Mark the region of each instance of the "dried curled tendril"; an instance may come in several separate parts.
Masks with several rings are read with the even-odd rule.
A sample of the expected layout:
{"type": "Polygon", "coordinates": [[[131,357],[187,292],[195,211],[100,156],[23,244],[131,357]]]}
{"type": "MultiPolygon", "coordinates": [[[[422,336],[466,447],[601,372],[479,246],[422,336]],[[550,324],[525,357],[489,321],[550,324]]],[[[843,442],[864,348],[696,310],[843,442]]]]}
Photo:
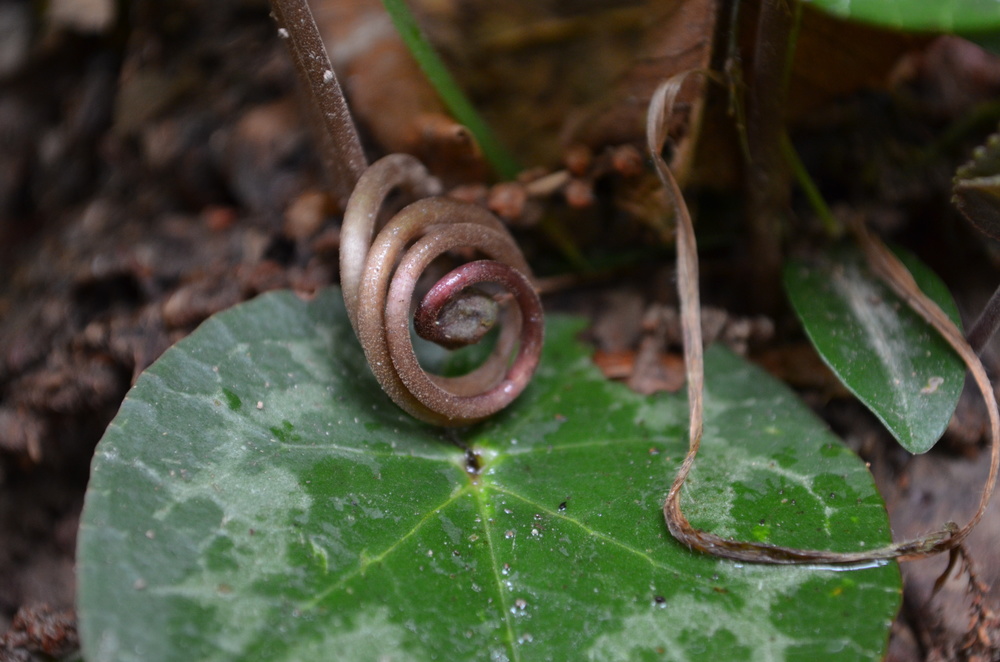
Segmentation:
{"type": "Polygon", "coordinates": [[[530,279],[530,270],[513,238],[498,219],[481,207],[441,197],[422,197],[439,193],[439,184],[414,157],[395,153],[380,160],[365,170],[348,201],[341,234],[341,283],[348,314],[371,368],[383,388],[399,406],[417,418],[434,424],[456,426],[478,422],[505,407],[523,391],[537,366],[543,339],[542,307],[530,279]],[[445,377],[425,372],[415,354],[410,333],[410,311],[418,278],[430,263],[447,251],[468,247],[489,258],[463,264],[442,277],[421,299],[414,315],[414,329],[422,337],[452,350],[479,341],[497,321],[503,325],[491,354],[476,370],[458,377],[445,377]],[[420,199],[400,210],[372,240],[379,214],[388,196],[398,189],[420,199]],[[482,285],[493,284],[508,294],[492,294],[482,285]]]}

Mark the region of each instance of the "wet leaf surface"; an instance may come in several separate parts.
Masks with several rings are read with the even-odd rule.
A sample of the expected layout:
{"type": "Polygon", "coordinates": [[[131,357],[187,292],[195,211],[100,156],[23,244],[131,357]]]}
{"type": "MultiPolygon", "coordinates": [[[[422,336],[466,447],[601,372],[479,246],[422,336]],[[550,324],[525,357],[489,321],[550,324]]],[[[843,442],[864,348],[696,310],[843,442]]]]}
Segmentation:
{"type": "MultiPolygon", "coordinates": [[[[956,407],[964,384],[965,368],[961,360],[935,331],[871,273],[856,250],[845,249],[812,263],[794,261],[786,267],[784,277],[785,288],[807,334],[822,358],[847,388],[869,408],[908,451],[920,454],[930,449],[942,435],[956,407]]],[[[958,324],[958,310],[947,289],[934,273],[912,256],[899,255],[921,288],[958,324]]]]}
{"type": "MultiPolygon", "coordinates": [[[[604,379],[574,338],[581,322],[552,316],[540,373],[516,405],[489,422],[451,436],[408,419],[389,402],[370,375],[344,313],[338,290],[328,290],[308,304],[287,293],[269,294],[219,315],[170,350],[140,378],[97,450],[80,535],[79,558],[81,632],[86,660],[374,660],[875,659],[881,656],[901,595],[896,565],[837,572],[823,568],[744,566],[694,554],[670,539],[659,511],[685,446],[686,406],[682,396],[642,397],[604,379]]],[[[865,467],[786,388],[723,349],[707,353],[706,441],[684,500],[693,524],[736,537],[841,550],[884,545],[890,539],[884,508],[865,467]]]]}

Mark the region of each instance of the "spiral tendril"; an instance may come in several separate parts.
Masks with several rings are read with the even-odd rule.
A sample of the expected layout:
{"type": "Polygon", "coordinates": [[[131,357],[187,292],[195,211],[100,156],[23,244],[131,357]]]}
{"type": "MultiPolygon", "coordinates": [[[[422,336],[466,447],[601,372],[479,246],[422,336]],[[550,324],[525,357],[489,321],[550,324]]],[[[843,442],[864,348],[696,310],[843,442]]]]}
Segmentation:
{"type": "Polygon", "coordinates": [[[478,422],[507,406],[523,391],[537,366],[543,339],[542,309],[524,256],[503,224],[485,208],[438,196],[441,186],[414,157],[395,153],[376,162],[363,173],[348,202],[341,233],[341,283],[348,315],[373,372],[383,389],[399,406],[420,420],[440,425],[459,426],[478,422]],[[439,256],[457,248],[470,248],[487,257],[456,267],[428,290],[415,309],[414,326],[419,336],[450,349],[476,343],[498,322],[502,326],[490,356],[474,371],[454,378],[427,373],[417,360],[410,334],[410,311],[419,275],[439,256]],[[418,200],[403,208],[373,237],[378,219],[387,198],[397,189],[418,200]],[[483,284],[497,286],[508,295],[493,295],[483,284]]]}

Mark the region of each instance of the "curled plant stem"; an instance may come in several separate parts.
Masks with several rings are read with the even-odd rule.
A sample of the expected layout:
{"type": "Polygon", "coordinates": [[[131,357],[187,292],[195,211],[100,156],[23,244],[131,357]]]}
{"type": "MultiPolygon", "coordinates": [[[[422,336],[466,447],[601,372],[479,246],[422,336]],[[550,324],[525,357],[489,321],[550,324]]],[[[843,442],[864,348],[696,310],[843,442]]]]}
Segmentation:
{"type": "Polygon", "coordinates": [[[456,426],[472,424],[502,409],[523,391],[537,366],[543,339],[543,312],[523,255],[502,223],[484,208],[441,197],[422,198],[404,208],[372,240],[380,211],[388,195],[398,188],[414,197],[436,193],[440,187],[415,158],[395,153],[376,162],[361,177],[345,211],[341,240],[341,281],[348,314],[371,368],[383,388],[400,407],[421,420],[440,425],[456,426]],[[491,355],[475,370],[458,378],[428,374],[416,359],[410,334],[409,313],[418,277],[436,257],[456,248],[472,248],[487,257],[456,268],[435,284],[419,303],[415,316],[418,333],[449,348],[474,343],[484,334],[476,326],[498,314],[502,328],[491,355]],[[508,297],[493,296],[479,286],[491,283],[512,295],[508,297]]]}
{"type": "Polygon", "coordinates": [[[666,138],[663,126],[686,74],[680,74],[662,84],[652,98],[647,119],[647,141],[657,173],[677,209],[678,288],[689,401],[689,448],[668,494],[663,510],[668,530],[682,544],[706,554],[746,562],[773,564],[826,564],[851,565],[891,559],[914,560],[956,548],[978,523],[988,505],[994,489],[1000,464],[1000,413],[995,395],[979,358],[957,328],[938,306],[921,292],[910,274],[888,249],[859,224],[853,229],[871,268],[899,296],[940,333],[966,363],[987,405],[992,443],[990,471],[977,511],[963,528],[949,522],[939,531],[921,538],[891,544],[880,549],[857,552],[837,552],[793,548],[757,542],[734,541],[694,528],[682,512],[680,503],[683,486],[694,464],[701,442],[703,430],[703,398],[704,372],[698,284],[697,248],[690,216],[678,185],[661,154],[666,138]]]}
{"type": "Polygon", "coordinates": [[[333,192],[340,200],[346,201],[368,164],[346,102],[312,14],[306,0],[271,0],[272,12],[278,26],[280,36],[287,42],[293,62],[306,89],[310,108],[314,109],[321,129],[323,147],[321,155],[332,182],[333,192]]]}
{"type": "MultiPolygon", "coordinates": [[[[523,391],[537,366],[543,339],[542,309],[527,264],[512,237],[499,220],[483,208],[439,197],[441,186],[414,157],[393,154],[368,167],[349,109],[306,0],[271,0],[280,36],[288,41],[293,60],[320,120],[324,142],[323,156],[333,180],[334,192],[347,202],[341,233],[341,283],[349,318],[374,373],[383,388],[399,406],[421,420],[442,425],[464,425],[479,421],[506,406],[523,391]],[[410,337],[409,310],[418,277],[435,258],[455,248],[474,248],[488,258],[458,267],[438,282],[419,304],[416,315],[419,334],[450,349],[478,342],[500,316],[503,327],[491,355],[478,369],[460,377],[448,378],[427,373],[418,363],[410,337]],[[385,200],[397,188],[417,200],[394,217],[373,242],[373,235],[385,200]],[[477,286],[488,283],[512,294],[513,306],[477,286]]],[[[408,13],[399,2],[396,15],[408,13]]]]}

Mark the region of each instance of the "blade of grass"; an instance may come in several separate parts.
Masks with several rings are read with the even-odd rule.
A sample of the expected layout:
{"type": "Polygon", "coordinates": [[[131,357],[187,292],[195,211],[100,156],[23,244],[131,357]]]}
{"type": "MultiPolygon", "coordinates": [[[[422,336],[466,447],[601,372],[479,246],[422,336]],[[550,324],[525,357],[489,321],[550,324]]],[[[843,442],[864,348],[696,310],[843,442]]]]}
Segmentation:
{"type": "Polygon", "coordinates": [[[384,5],[402,39],[455,119],[467,127],[476,139],[486,158],[499,176],[505,179],[512,179],[522,170],[516,160],[502,145],[462,91],[421,30],[414,17],[403,0],[382,0],[384,5]]]}
{"type": "Polygon", "coordinates": [[[783,132],[781,136],[781,150],[785,157],[794,177],[802,190],[814,212],[822,223],[824,230],[831,239],[837,239],[844,233],[844,229],[833,214],[798,154],[787,133],[783,132]]]}

